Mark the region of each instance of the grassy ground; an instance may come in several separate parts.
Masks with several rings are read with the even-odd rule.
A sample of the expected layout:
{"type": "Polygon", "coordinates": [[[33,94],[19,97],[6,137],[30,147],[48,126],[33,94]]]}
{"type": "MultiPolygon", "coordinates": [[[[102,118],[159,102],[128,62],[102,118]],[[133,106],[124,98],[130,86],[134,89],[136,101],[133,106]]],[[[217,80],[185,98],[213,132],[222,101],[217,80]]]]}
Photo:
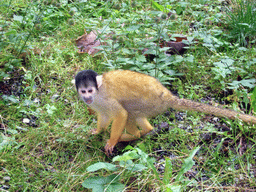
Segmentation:
{"type": "Polygon", "coordinates": [[[229,108],[253,115],[256,93],[255,87],[256,63],[255,34],[256,22],[255,5],[252,1],[242,6],[238,4],[242,1],[187,0],[181,1],[132,1],[128,0],[118,1],[51,1],[1,0],[0,5],[0,70],[0,109],[0,188],[4,191],[83,191],[89,188],[112,191],[124,190],[133,191],[256,191],[256,142],[255,126],[240,122],[193,112],[180,112],[171,110],[150,120],[155,127],[158,133],[147,136],[129,144],[135,148],[129,155],[123,151],[127,143],[121,143],[117,145],[114,156],[121,155],[122,159],[117,160],[106,156],[103,149],[109,135],[92,136],[87,133],[96,126],[96,117],[89,114],[84,103],[78,99],[72,80],[78,71],[91,68],[100,74],[106,71],[117,69],[130,69],[155,76],[173,92],[181,97],[216,105],[220,103],[229,108]],[[76,39],[83,34],[92,30],[101,31],[100,37],[102,42],[101,51],[94,56],[77,52],[76,39]],[[165,54],[166,49],[158,46],[160,42],[167,42],[178,34],[187,37],[185,54],[165,54]],[[100,170],[100,164],[93,172],[88,167],[102,161],[108,167],[100,170]],[[144,55],[145,48],[147,55],[153,54],[154,60],[144,55]],[[110,170],[111,165],[117,166],[118,170],[110,170]],[[98,187],[102,183],[102,188],[93,188],[94,181],[98,187]],[[90,188],[86,185],[83,181],[90,181],[90,188]],[[133,165],[137,169],[131,170],[128,165],[133,165]],[[118,179],[112,179],[113,173],[118,179]],[[240,18],[233,17],[240,14],[240,18]],[[235,13],[240,8],[241,12],[235,13]]]}

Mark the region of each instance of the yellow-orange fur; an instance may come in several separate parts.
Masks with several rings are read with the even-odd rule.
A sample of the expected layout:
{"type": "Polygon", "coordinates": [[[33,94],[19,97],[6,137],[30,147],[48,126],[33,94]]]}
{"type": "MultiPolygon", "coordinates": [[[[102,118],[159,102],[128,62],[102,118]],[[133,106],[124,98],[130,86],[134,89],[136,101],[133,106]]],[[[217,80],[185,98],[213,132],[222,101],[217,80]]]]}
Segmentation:
{"type": "Polygon", "coordinates": [[[155,116],[165,111],[169,108],[173,108],[179,110],[197,111],[223,117],[226,117],[232,119],[238,118],[248,123],[256,124],[256,117],[236,112],[231,110],[219,108],[185,99],[180,99],[174,95],[157,80],[150,76],[143,74],[126,70],[122,71],[113,71],[102,74],[102,84],[99,88],[97,93],[94,96],[94,100],[90,107],[97,112],[98,118],[97,130],[94,131],[95,134],[100,133],[102,129],[106,129],[112,120],[111,134],[109,139],[105,148],[107,154],[111,154],[115,145],[120,141],[128,141],[136,139],[150,132],[153,128],[148,121],[147,118],[155,116]],[[141,130],[138,129],[139,126],[141,130]]]}

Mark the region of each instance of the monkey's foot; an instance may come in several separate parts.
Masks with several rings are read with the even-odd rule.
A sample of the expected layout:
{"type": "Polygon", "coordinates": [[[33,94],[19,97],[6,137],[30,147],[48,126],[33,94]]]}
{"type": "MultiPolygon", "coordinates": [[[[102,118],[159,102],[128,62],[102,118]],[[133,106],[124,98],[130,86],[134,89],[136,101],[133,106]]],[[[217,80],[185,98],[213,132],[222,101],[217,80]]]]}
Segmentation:
{"type": "Polygon", "coordinates": [[[114,142],[110,140],[109,139],[105,147],[105,153],[107,156],[112,155],[114,147],[117,143],[117,141],[114,141],[114,142]]]}

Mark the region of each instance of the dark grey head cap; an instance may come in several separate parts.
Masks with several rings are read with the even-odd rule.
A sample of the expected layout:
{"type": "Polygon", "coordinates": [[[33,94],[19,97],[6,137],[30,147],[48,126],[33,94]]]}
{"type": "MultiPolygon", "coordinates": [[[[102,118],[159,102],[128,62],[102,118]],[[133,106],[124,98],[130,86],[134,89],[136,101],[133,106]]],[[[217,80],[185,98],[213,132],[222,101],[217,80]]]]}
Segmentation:
{"type": "Polygon", "coordinates": [[[83,87],[87,88],[87,87],[92,85],[96,87],[97,90],[98,88],[96,78],[97,74],[98,75],[95,71],[91,70],[85,70],[78,72],[75,78],[75,83],[77,91],[79,87],[83,87]]]}

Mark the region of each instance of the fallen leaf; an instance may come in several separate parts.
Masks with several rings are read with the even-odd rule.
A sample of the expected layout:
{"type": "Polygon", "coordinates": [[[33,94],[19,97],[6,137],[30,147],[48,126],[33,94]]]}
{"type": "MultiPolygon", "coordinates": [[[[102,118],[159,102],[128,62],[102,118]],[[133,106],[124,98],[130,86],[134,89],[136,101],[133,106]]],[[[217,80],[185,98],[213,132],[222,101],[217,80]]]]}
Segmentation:
{"type": "Polygon", "coordinates": [[[95,113],[91,108],[87,107],[87,109],[89,113],[89,115],[94,115],[95,113]]]}
{"type": "Polygon", "coordinates": [[[165,42],[164,45],[164,47],[170,47],[170,49],[165,52],[168,54],[178,54],[182,55],[185,51],[186,49],[184,47],[188,46],[184,43],[183,42],[169,41],[170,42],[165,42]]]}
{"type": "Polygon", "coordinates": [[[85,31],[85,34],[81,36],[76,39],[76,46],[77,46],[79,50],[78,53],[88,53],[88,54],[93,56],[100,50],[93,48],[101,45],[100,40],[101,39],[97,39],[97,34],[99,33],[95,31],[91,31],[88,35],[85,31]]]}
{"type": "Polygon", "coordinates": [[[181,41],[186,40],[187,40],[187,37],[183,36],[176,36],[172,38],[175,38],[175,41],[171,41],[165,42],[165,41],[159,45],[162,47],[170,47],[170,49],[166,51],[166,54],[178,54],[182,55],[186,50],[184,47],[188,46],[186,44],[181,41]]]}
{"type": "MultiPolygon", "coordinates": [[[[169,48],[166,52],[167,55],[172,55],[176,54],[181,55],[186,51],[187,44],[183,43],[183,40],[187,40],[187,37],[183,36],[175,36],[173,38],[176,40],[172,41],[165,41],[161,40],[159,44],[160,48],[169,47],[169,48]]],[[[148,48],[145,48],[142,52],[146,58],[150,61],[152,61],[156,56],[153,54],[145,54],[146,51],[148,51],[148,48]]],[[[149,37],[148,39],[150,39],[149,37]]]]}
{"type": "Polygon", "coordinates": [[[174,42],[182,42],[182,40],[187,40],[187,37],[182,36],[182,37],[175,36],[177,37],[173,37],[177,40],[174,42]]]}

